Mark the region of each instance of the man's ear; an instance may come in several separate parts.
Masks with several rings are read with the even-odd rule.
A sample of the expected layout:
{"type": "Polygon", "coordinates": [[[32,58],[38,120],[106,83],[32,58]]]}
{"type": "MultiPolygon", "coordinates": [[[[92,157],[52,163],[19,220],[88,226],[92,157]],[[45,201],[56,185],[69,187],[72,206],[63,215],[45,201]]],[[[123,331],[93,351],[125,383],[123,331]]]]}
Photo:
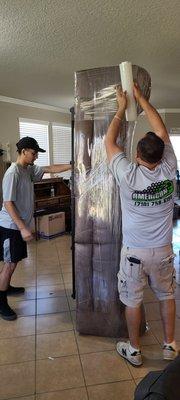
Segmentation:
{"type": "Polygon", "coordinates": [[[139,164],[141,160],[140,156],[139,158],[137,154],[135,158],[137,163],[139,164]]]}

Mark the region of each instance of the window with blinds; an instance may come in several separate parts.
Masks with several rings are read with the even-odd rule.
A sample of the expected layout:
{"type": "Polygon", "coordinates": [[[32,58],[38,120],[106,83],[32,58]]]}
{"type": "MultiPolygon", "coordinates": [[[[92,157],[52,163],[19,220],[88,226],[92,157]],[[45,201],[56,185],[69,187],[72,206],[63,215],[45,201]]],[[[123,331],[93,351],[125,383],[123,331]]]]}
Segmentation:
{"type": "MultiPolygon", "coordinates": [[[[71,159],[71,127],[53,123],[52,126],[52,156],[53,158],[52,163],[55,164],[69,164],[69,163],[71,159]]],[[[71,171],[67,171],[60,174],[58,175],[61,176],[65,179],[69,179],[71,175],[71,171]]]]}
{"type": "Polygon", "coordinates": [[[20,138],[27,136],[33,137],[38,143],[41,148],[46,150],[46,153],[38,153],[38,158],[35,163],[41,166],[44,166],[49,165],[50,161],[49,154],[49,133],[48,122],[34,121],[19,119],[19,126],[20,138]]]}
{"type": "MultiPolygon", "coordinates": [[[[45,149],[47,153],[39,153],[38,158],[36,164],[43,166],[53,164],[68,164],[71,160],[71,127],[66,125],[62,125],[57,123],[53,123],[23,119],[19,119],[19,126],[20,138],[25,136],[29,136],[35,138],[41,148],[45,149]]],[[[71,171],[67,171],[57,175],[62,177],[65,179],[69,179],[71,175],[71,171]]]]}
{"type": "Polygon", "coordinates": [[[177,160],[177,165],[179,172],[180,170],[180,134],[175,134],[177,135],[170,135],[170,139],[175,153],[177,160]]]}

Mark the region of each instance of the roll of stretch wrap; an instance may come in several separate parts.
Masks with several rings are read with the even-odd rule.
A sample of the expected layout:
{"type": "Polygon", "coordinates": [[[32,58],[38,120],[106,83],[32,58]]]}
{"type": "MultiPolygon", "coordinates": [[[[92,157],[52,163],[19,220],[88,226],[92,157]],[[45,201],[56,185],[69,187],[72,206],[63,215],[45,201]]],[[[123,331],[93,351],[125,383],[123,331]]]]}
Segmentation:
{"type": "Polygon", "coordinates": [[[127,96],[128,102],[126,112],[126,120],[129,121],[133,121],[137,120],[137,113],[136,104],[133,93],[133,80],[132,69],[132,65],[130,62],[126,61],[127,62],[122,62],[119,66],[120,70],[121,82],[123,91],[125,91],[127,92],[127,96]]]}

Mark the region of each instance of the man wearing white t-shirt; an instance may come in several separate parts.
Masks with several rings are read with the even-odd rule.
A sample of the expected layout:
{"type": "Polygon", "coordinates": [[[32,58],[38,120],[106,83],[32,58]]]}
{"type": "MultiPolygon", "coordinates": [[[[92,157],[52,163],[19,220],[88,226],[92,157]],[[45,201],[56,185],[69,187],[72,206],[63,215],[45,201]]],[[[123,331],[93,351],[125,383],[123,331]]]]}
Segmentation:
{"type": "Polygon", "coordinates": [[[174,183],[176,175],[176,158],[165,126],[159,114],[143,96],[138,86],[134,84],[134,97],[142,108],[154,132],[149,132],[138,142],[137,149],[136,163],[131,163],[127,159],[123,148],[115,143],[121,129],[121,124],[127,105],[126,93],[117,88],[118,110],[109,127],[105,139],[105,144],[111,171],[115,178],[120,189],[122,216],[123,245],[121,253],[120,269],[118,275],[118,287],[120,300],[126,305],[126,317],[130,342],[117,342],[117,352],[133,365],[140,366],[142,362],[139,333],[141,318],[141,304],[143,300],[143,291],[147,282],[159,300],[161,317],[163,322],[164,336],[163,355],[164,359],[173,359],[177,353],[174,337],[175,321],[174,276],[172,241],[172,228],[174,189],[174,183]]]}

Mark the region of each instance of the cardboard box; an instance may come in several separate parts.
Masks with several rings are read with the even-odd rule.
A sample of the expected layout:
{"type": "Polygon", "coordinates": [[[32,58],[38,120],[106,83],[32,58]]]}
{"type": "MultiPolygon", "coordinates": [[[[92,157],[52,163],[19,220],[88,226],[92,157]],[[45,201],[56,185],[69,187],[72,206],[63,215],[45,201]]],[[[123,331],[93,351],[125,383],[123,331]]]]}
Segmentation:
{"type": "Polygon", "coordinates": [[[50,239],[60,235],[61,234],[65,232],[65,213],[63,212],[59,212],[57,213],[51,214],[38,217],[38,236],[45,239],[50,239]]]}

